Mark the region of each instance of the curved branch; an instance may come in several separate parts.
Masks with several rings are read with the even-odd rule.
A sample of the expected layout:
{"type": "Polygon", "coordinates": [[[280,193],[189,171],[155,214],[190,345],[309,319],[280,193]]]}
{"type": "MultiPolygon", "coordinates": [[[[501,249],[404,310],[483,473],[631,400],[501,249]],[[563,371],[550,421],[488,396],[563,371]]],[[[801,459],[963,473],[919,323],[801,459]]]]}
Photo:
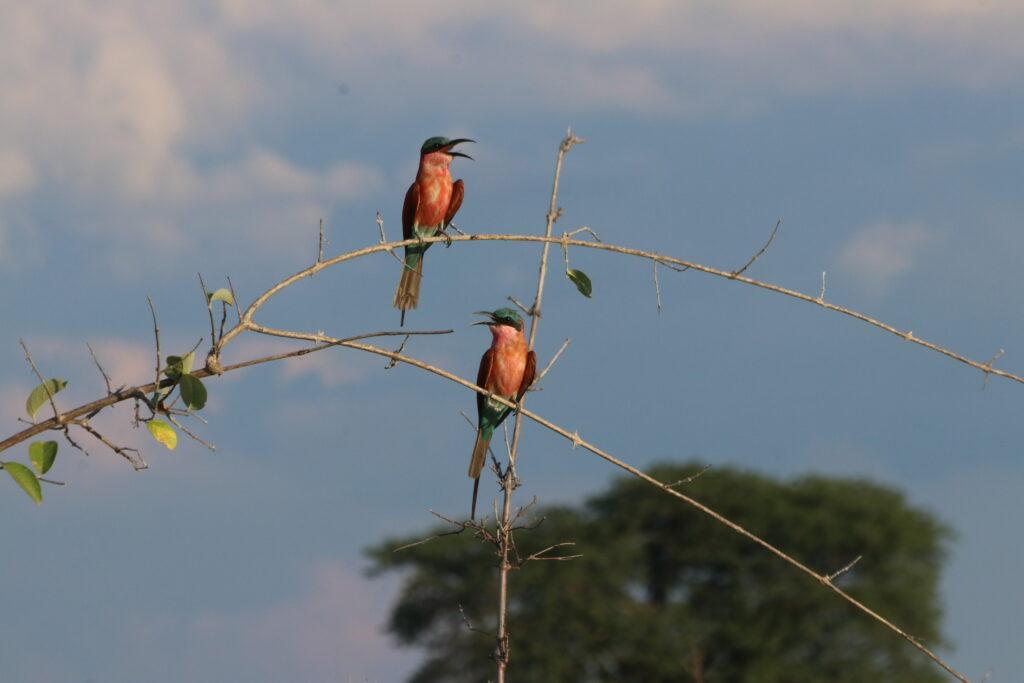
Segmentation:
{"type": "MultiPolygon", "coordinates": [[[[993,375],[1024,384],[1024,376],[993,368],[991,362],[981,362],[915,336],[911,330],[904,331],[858,311],[825,301],[823,297],[817,297],[781,286],[747,277],[736,273],[657,253],[610,244],[558,237],[509,234],[468,234],[449,236],[452,242],[498,241],[503,242],[534,242],[579,247],[638,257],[658,263],[689,269],[756,287],[802,301],[855,319],[890,333],[902,339],[941,354],[983,372],[986,377],[993,375]]],[[[343,254],[314,264],[281,281],[262,294],[246,309],[241,322],[227,332],[218,344],[218,353],[237,335],[246,330],[257,310],[278,293],[298,281],[324,269],[347,261],[417,243],[416,239],[379,244],[343,254]]],[[[422,239],[427,243],[447,241],[443,236],[422,239]]]]}
{"type": "MultiPolygon", "coordinates": [[[[383,348],[354,341],[328,340],[340,346],[365,351],[416,367],[444,378],[516,410],[525,417],[570,441],[574,448],[582,448],[694,508],[735,532],[753,542],[830,590],[857,609],[883,625],[910,643],[948,673],[962,683],[971,683],[968,678],[945,662],[916,638],[836,585],[830,575],[820,574],[762,538],[717,512],[708,506],[672,488],[670,484],[661,481],[583,439],[575,432],[571,432],[522,406],[495,394],[457,375],[409,356],[383,348]]],[[[292,338],[314,340],[318,335],[261,327],[261,333],[292,338]]]]}
{"type": "MultiPolygon", "coordinates": [[[[174,380],[166,379],[159,382],[159,387],[156,382],[123,388],[113,392],[102,398],[81,405],[60,414],[59,418],[52,418],[35,424],[5,439],[0,442],[0,453],[43,432],[54,429],[60,429],[65,425],[75,423],[78,418],[94,415],[103,409],[132,398],[146,399],[146,394],[174,384],[174,380]]],[[[214,372],[206,367],[191,372],[196,378],[205,378],[260,364],[304,355],[361,339],[387,336],[428,335],[449,334],[453,330],[434,330],[432,331],[385,331],[358,335],[339,340],[332,340],[321,335],[318,340],[318,346],[310,347],[248,360],[219,368],[220,372],[214,372]]]]}

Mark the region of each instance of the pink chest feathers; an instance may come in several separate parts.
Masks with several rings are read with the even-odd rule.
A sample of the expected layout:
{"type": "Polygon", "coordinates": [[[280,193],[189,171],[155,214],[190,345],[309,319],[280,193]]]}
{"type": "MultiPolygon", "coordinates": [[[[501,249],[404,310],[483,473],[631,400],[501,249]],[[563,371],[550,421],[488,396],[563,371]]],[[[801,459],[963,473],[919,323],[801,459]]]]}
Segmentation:
{"type": "Polygon", "coordinates": [[[509,397],[516,395],[520,388],[525,370],[527,358],[527,346],[521,332],[511,327],[505,326],[494,326],[492,330],[493,337],[490,379],[488,389],[502,396],[509,397]]]}
{"type": "Polygon", "coordinates": [[[415,215],[415,222],[422,226],[437,226],[442,224],[445,218],[451,201],[453,182],[451,177],[446,171],[445,173],[426,176],[418,179],[418,203],[415,215]]]}

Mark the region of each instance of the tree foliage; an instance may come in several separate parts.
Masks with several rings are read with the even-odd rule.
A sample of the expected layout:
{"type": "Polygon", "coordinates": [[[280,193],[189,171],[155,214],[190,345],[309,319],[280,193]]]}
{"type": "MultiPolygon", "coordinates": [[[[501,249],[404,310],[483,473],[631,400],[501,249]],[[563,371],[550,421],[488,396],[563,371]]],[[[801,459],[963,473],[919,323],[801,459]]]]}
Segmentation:
{"type": "MultiPolygon", "coordinates": [[[[545,520],[537,529],[517,534],[521,558],[553,544],[574,540],[576,547],[556,549],[584,555],[571,561],[530,561],[512,576],[510,629],[514,642],[514,677],[519,680],[580,683],[589,681],[808,682],[941,681],[942,674],[908,645],[742,537],[634,479],[621,479],[577,508],[559,507],[538,511],[545,520]]],[[[822,573],[835,572],[860,555],[864,558],[835,580],[855,597],[873,606],[931,646],[942,646],[937,588],[950,532],[930,514],[909,505],[900,492],[863,480],[807,476],[789,482],[722,467],[681,485],[689,493],[822,573]]],[[[375,573],[403,569],[408,573],[387,627],[400,643],[426,648],[427,658],[411,679],[415,683],[488,681],[494,664],[482,655],[492,637],[474,630],[491,631],[496,619],[495,550],[464,532],[394,553],[394,549],[427,535],[388,540],[369,550],[375,573]]],[[[657,466],[650,473],[665,482],[692,476],[698,465],[657,466]]]]}

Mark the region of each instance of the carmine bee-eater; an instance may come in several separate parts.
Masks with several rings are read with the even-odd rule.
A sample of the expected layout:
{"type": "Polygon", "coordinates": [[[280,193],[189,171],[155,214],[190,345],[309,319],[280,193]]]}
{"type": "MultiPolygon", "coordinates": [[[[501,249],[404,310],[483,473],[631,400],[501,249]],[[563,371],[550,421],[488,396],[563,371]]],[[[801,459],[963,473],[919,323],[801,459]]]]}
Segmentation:
{"type": "MultiPolygon", "coordinates": [[[[477,312],[489,319],[474,324],[487,325],[492,333],[492,343],[481,359],[476,384],[496,395],[515,401],[520,401],[534,380],[536,368],[536,355],[529,349],[523,333],[524,322],[513,309],[504,308],[491,312],[477,312]]],[[[468,474],[474,481],[471,509],[471,519],[475,518],[475,509],[480,475],[494,430],[505,420],[512,411],[510,407],[477,393],[478,431],[469,467],[468,474]]]]}
{"type": "MultiPolygon", "coordinates": [[[[473,158],[466,154],[451,149],[462,142],[475,142],[469,139],[450,139],[443,137],[431,137],[422,144],[418,172],[405,197],[402,214],[404,239],[433,237],[445,230],[451,222],[462,204],[464,193],[464,182],[460,179],[453,182],[449,167],[454,157],[473,158]]],[[[405,246],[405,256],[401,278],[395,294],[393,306],[401,310],[400,325],[404,325],[405,311],[417,308],[423,269],[423,257],[430,243],[405,246]]]]}

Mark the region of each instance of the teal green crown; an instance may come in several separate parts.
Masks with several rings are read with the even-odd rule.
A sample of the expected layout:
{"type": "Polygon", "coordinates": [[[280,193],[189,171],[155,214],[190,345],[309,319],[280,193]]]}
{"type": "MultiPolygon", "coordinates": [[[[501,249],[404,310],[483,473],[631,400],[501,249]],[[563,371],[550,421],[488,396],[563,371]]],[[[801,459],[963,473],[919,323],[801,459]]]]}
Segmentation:
{"type": "Polygon", "coordinates": [[[423,144],[421,148],[421,154],[426,154],[438,151],[440,149],[446,146],[451,142],[448,138],[441,136],[436,136],[427,139],[423,144]]]}
{"type": "Polygon", "coordinates": [[[524,324],[522,319],[514,309],[508,308],[502,308],[493,311],[492,315],[496,323],[509,325],[521,330],[524,324]]]}

